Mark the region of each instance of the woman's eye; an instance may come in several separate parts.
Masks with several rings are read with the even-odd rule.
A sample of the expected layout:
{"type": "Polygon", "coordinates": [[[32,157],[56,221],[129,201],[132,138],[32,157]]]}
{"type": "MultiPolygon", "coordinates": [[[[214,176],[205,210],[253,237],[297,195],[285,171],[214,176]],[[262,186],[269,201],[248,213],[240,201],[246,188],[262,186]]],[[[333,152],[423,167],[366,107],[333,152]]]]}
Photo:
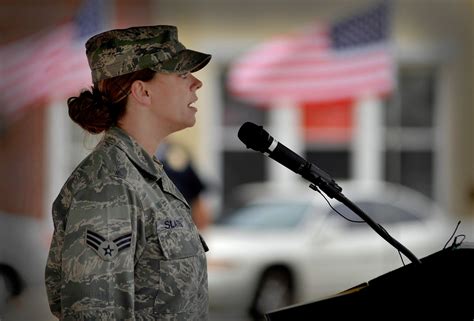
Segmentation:
{"type": "Polygon", "coordinates": [[[184,79],[188,77],[189,73],[190,72],[187,72],[179,74],[180,77],[184,79]]]}

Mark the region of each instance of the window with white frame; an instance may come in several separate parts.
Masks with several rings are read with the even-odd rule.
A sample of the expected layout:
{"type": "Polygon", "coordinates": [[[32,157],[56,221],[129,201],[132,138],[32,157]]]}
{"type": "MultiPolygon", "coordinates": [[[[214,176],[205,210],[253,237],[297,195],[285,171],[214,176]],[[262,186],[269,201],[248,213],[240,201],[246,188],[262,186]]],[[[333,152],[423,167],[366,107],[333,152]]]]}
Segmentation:
{"type": "Polygon", "coordinates": [[[399,183],[413,188],[420,191],[428,196],[433,196],[433,170],[435,154],[434,146],[435,116],[435,105],[436,67],[431,65],[406,65],[401,67],[399,74],[399,88],[398,93],[388,104],[385,115],[386,136],[385,165],[385,177],[387,181],[399,183]]]}
{"type": "MultiPolygon", "coordinates": [[[[405,185],[420,191],[429,196],[433,195],[433,166],[435,154],[433,138],[435,107],[435,92],[436,68],[432,66],[417,66],[407,65],[401,67],[399,71],[399,89],[381,105],[384,109],[384,124],[386,132],[383,173],[383,179],[405,185]]],[[[223,110],[221,123],[224,131],[222,156],[223,180],[223,206],[232,206],[232,190],[238,185],[250,182],[259,182],[267,180],[267,161],[261,154],[245,148],[242,144],[236,143],[235,136],[240,125],[246,121],[250,121],[263,125],[268,125],[268,116],[269,110],[245,103],[229,95],[225,86],[226,69],[222,72],[223,110]]],[[[350,179],[351,157],[350,130],[347,128],[327,128],[336,139],[305,139],[304,157],[329,173],[336,179],[350,179]]]]}

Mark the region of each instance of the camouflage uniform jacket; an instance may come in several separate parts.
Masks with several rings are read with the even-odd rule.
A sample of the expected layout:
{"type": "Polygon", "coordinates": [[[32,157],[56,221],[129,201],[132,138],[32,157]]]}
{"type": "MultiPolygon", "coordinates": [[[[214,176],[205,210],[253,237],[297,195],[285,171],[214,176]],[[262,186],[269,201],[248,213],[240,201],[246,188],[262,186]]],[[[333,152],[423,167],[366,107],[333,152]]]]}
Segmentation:
{"type": "Polygon", "coordinates": [[[62,320],[208,320],[207,270],[205,253],[207,249],[192,220],[189,207],[181,194],[169,179],[156,159],[151,157],[129,136],[121,129],[114,127],[107,132],[104,138],[95,149],[75,170],[65,184],[53,205],[54,232],[45,273],[47,291],[51,312],[62,320]]]}

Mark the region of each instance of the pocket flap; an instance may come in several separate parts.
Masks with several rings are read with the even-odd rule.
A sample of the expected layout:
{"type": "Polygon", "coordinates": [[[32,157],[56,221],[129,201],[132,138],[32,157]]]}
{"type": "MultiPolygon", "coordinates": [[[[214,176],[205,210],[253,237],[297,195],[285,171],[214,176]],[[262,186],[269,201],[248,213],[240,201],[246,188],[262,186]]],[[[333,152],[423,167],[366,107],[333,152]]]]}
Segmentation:
{"type": "Polygon", "coordinates": [[[191,229],[179,228],[173,228],[175,229],[163,230],[159,231],[158,234],[159,241],[163,251],[163,255],[168,259],[177,259],[195,256],[204,250],[202,248],[201,242],[196,232],[191,229]]]}

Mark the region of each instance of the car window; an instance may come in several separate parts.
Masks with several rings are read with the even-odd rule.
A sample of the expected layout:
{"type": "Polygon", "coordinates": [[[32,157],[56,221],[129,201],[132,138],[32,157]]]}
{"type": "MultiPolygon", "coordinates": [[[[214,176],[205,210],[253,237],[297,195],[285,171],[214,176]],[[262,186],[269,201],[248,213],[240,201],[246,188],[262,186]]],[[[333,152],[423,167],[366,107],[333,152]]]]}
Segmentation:
{"type": "MultiPolygon", "coordinates": [[[[377,223],[383,224],[394,224],[404,222],[420,221],[420,215],[414,211],[411,212],[406,209],[400,207],[393,204],[365,201],[355,203],[360,208],[371,218],[377,223]]],[[[333,207],[347,218],[353,220],[360,221],[361,219],[358,215],[354,213],[343,204],[339,204],[333,207]]],[[[346,220],[344,221],[354,227],[363,226],[363,224],[353,223],[346,220]]],[[[337,212],[333,214],[337,216],[337,212]]]]}
{"type": "Polygon", "coordinates": [[[304,218],[309,204],[299,203],[265,203],[267,204],[262,204],[246,206],[224,216],[217,224],[227,226],[257,229],[290,229],[296,227],[304,218]]]}

